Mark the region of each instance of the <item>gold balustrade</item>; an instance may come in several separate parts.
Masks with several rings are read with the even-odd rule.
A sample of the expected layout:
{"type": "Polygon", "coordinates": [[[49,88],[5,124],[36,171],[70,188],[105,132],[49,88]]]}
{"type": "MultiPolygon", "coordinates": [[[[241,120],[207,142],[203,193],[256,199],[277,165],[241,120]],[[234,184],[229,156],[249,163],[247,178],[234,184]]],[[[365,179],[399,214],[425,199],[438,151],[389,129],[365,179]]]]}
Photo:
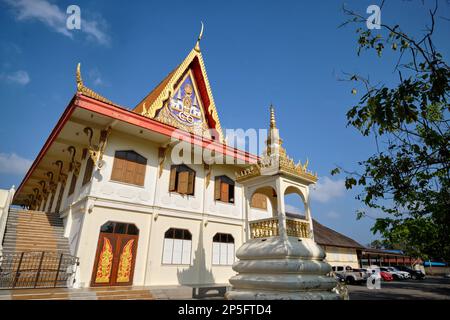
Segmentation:
{"type": "MultiPolygon", "coordinates": [[[[278,222],[278,218],[271,218],[267,219],[253,221],[249,222],[251,238],[262,238],[278,236],[279,234],[278,222]]],[[[286,218],[286,229],[287,235],[300,238],[310,238],[309,222],[305,221],[297,220],[286,218]]]]}
{"type": "Polygon", "coordinates": [[[290,219],[286,219],[286,231],[288,236],[291,236],[301,238],[309,238],[310,236],[309,223],[305,221],[302,221],[290,219]]]}
{"type": "Polygon", "coordinates": [[[249,222],[250,226],[251,238],[261,238],[277,236],[279,235],[278,224],[278,219],[276,218],[269,218],[271,219],[266,219],[249,222]]]}

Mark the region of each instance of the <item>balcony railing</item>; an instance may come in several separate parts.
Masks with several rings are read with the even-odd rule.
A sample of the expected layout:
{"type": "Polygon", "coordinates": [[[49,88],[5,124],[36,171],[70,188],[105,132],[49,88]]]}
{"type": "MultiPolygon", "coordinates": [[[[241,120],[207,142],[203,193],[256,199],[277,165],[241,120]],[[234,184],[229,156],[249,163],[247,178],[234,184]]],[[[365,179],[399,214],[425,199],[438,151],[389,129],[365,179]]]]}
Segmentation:
{"type": "MultiPolygon", "coordinates": [[[[251,238],[262,238],[278,236],[279,234],[278,222],[278,218],[268,218],[249,222],[251,238]]],[[[309,224],[307,221],[298,219],[286,218],[286,229],[287,235],[300,238],[310,238],[310,233],[309,224]]]]}
{"type": "Polygon", "coordinates": [[[277,236],[279,235],[278,222],[278,218],[268,218],[270,219],[265,219],[253,221],[250,222],[250,228],[251,238],[261,238],[277,236]]]}
{"type": "Polygon", "coordinates": [[[287,218],[286,221],[286,231],[288,236],[291,236],[301,238],[309,238],[310,236],[309,222],[293,219],[287,218]]]}

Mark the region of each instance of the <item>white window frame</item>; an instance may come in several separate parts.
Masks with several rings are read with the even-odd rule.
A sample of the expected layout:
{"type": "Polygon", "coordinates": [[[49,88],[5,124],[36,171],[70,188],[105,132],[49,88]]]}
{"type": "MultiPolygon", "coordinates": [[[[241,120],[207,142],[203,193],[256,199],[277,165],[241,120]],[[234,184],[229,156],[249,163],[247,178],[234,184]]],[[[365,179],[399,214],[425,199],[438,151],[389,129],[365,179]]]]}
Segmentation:
{"type": "MultiPolygon", "coordinates": [[[[163,244],[162,257],[161,261],[162,265],[191,265],[192,257],[192,240],[171,238],[166,238],[165,234],[168,230],[164,233],[163,244]],[[179,255],[174,256],[175,249],[175,244],[181,245],[181,249],[179,255]],[[170,246],[170,258],[168,255],[169,253],[166,254],[167,246],[170,246]]],[[[180,229],[186,231],[191,232],[187,229],[180,229]]],[[[169,228],[172,229],[177,229],[179,228],[169,228]]]]}
{"type": "Polygon", "coordinates": [[[230,234],[227,235],[232,236],[233,240],[233,242],[222,242],[214,241],[213,239],[212,246],[212,253],[211,257],[213,266],[228,266],[232,265],[235,261],[235,242],[234,237],[230,234]],[[224,253],[221,251],[225,250],[226,252],[224,253]],[[218,262],[216,258],[216,257],[218,257],[218,262]],[[216,253],[217,249],[219,251],[216,253]],[[226,261],[221,261],[224,259],[226,261]],[[229,249],[232,248],[231,250],[229,249]]]}

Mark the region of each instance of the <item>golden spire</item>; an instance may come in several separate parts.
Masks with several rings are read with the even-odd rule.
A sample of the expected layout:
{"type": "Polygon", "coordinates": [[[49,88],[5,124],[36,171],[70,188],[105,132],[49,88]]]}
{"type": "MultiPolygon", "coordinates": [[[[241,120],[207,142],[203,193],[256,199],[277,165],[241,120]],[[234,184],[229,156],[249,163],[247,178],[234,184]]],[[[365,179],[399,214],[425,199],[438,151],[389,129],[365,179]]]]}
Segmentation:
{"type": "Polygon", "coordinates": [[[199,45],[203,35],[204,25],[202,21],[201,24],[201,30],[197,41],[194,49],[198,52],[200,52],[200,45],[199,45]]]}
{"type": "Polygon", "coordinates": [[[79,91],[81,92],[84,86],[81,75],[81,63],[79,63],[77,64],[76,75],[77,91],[79,91]]]}
{"type": "Polygon", "coordinates": [[[77,64],[76,74],[77,92],[94,99],[110,104],[117,106],[120,106],[100,95],[84,85],[81,74],[81,63],[77,64]]]}
{"type": "Polygon", "coordinates": [[[270,126],[271,130],[272,128],[276,128],[275,113],[275,111],[273,106],[271,103],[270,108],[270,126]]]}

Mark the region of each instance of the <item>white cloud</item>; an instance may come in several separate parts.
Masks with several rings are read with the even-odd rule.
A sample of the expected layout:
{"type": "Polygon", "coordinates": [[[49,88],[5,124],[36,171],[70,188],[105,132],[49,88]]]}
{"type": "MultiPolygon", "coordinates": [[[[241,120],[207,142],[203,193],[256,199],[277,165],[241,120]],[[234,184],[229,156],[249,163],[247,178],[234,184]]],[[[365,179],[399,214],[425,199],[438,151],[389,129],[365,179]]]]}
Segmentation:
{"type": "Polygon", "coordinates": [[[23,158],[14,153],[0,153],[0,173],[6,174],[19,175],[25,174],[30,167],[32,163],[32,161],[28,159],[23,158]]]}
{"type": "Polygon", "coordinates": [[[329,211],[326,215],[327,217],[332,219],[336,219],[340,218],[340,214],[335,211],[329,211]]]}
{"type": "Polygon", "coordinates": [[[88,75],[93,84],[97,86],[104,86],[105,84],[105,82],[100,72],[96,67],[88,72],[88,75]]]}
{"type": "MultiPolygon", "coordinates": [[[[61,10],[58,6],[45,0],[2,0],[14,10],[17,20],[22,21],[30,21],[37,20],[51,28],[51,29],[68,37],[73,39],[73,33],[66,26],[66,22],[69,15],[66,14],[65,10],[61,10]]],[[[103,45],[109,45],[109,37],[103,30],[105,27],[105,22],[101,17],[97,17],[97,20],[87,20],[82,18],[84,13],[81,9],[81,31],[85,33],[89,39],[92,39],[103,45]]]]}
{"type": "Polygon", "coordinates": [[[304,210],[295,206],[289,204],[285,204],[285,212],[289,212],[290,213],[304,215],[304,210]]]}
{"type": "Polygon", "coordinates": [[[323,203],[327,202],[331,199],[343,196],[346,190],[345,183],[343,179],[333,180],[326,176],[320,178],[316,186],[311,189],[310,197],[314,200],[316,200],[323,203]]]}
{"type": "Polygon", "coordinates": [[[25,85],[29,83],[30,82],[30,78],[28,73],[27,72],[22,70],[18,70],[18,71],[8,73],[4,73],[0,74],[0,79],[9,82],[9,83],[13,83],[21,85],[25,85]]]}

